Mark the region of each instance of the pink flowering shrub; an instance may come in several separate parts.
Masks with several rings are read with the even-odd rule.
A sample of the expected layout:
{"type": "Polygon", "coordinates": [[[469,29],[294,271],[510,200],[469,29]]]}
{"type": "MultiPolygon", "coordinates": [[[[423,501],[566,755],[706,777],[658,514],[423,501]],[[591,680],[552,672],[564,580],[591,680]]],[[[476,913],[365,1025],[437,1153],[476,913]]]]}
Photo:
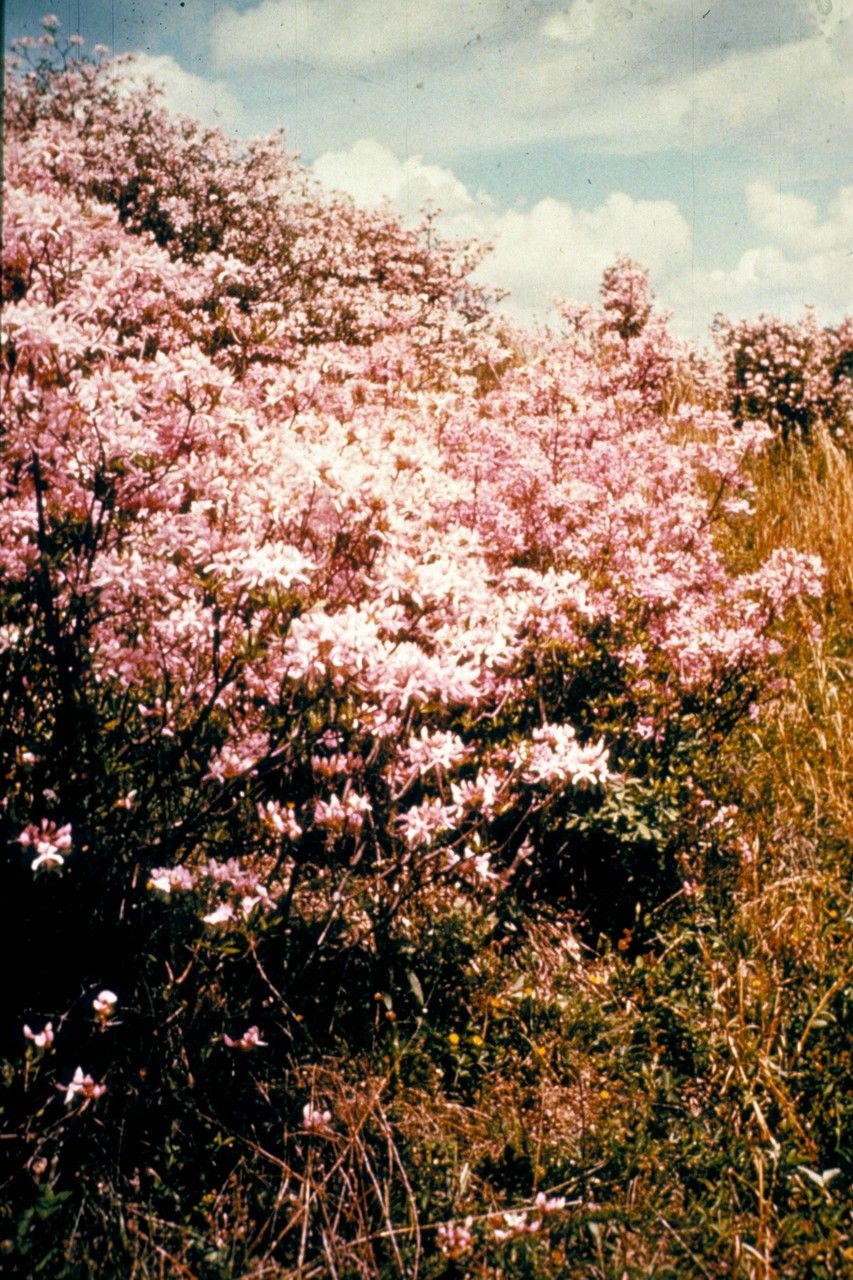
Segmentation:
{"type": "Polygon", "coordinates": [[[635,392],[639,403],[649,408],[658,408],[679,363],[691,358],[689,350],[674,340],[668,329],[668,316],[656,309],[647,271],[624,254],[604,272],[599,293],[601,304],[598,310],[589,306],[563,305],[562,313],[576,361],[596,369],[596,394],[608,396],[618,393],[623,400],[627,393],[635,392]]]}
{"type": "MultiPolygon", "coordinates": [[[[567,333],[502,341],[469,274],[478,257],[323,192],[277,141],[239,147],[189,121],[170,119],[150,90],[128,92],[114,63],[86,61],[74,45],[45,44],[7,79],[3,277],[4,484],[0,498],[0,766],[5,781],[3,890],[34,938],[49,934],[63,966],[36,957],[16,983],[17,1053],[33,1063],[16,1081],[13,1115],[44,1107],[44,1151],[62,1124],[64,1169],[92,1168],[92,1120],[119,1184],[164,1154],[176,1196],[201,1194],[235,1169],[227,1132],[277,1142],[285,1081],[341,1036],[355,1048],[374,1036],[375,993],[404,990],[381,1024],[423,1015],[428,945],[445,971],[434,929],[467,913],[508,925],[536,899],[588,918],[591,928],[620,928],[687,880],[715,812],[714,751],[761,697],[777,658],[776,625],[790,604],[820,592],[820,564],[784,551],[752,574],[733,575],[714,538],[719,521],[748,519],[750,494],[744,463],[768,432],[692,405],[666,416],[664,386],[679,353],[637,267],[621,261],[605,277],[600,310],[566,311],[567,333]]],[[[289,1102],[293,1149],[336,1152],[335,1116],[302,1096],[289,1102]]],[[[440,1238],[449,1257],[465,1252],[468,1226],[457,1224],[440,1238]]],[[[499,1227],[517,1235],[541,1220],[525,1214],[499,1227]]]]}
{"type": "Polygon", "coordinates": [[[813,312],[808,310],[798,323],[785,322],[774,316],[761,316],[756,320],[733,323],[719,316],[715,323],[716,340],[722,356],[731,411],[737,422],[757,420],[765,423],[784,440],[790,437],[807,440],[821,424],[841,441],[849,441],[853,411],[853,328],[848,317],[836,328],[821,328],[813,312]]]}
{"type": "MultiPolygon", "coordinates": [[[[389,333],[408,333],[424,347],[450,344],[460,332],[484,320],[490,298],[468,278],[482,255],[480,247],[444,244],[434,232],[431,219],[412,232],[386,211],[360,212],[351,201],[323,192],[309,170],[284,150],[279,137],[251,142],[244,150],[218,132],[186,118],[171,119],[153,86],[131,92],[121,81],[122,61],[87,60],[71,45],[59,56],[54,42],[49,48],[23,49],[25,60],[6,87],[6,122],[15,139],[15,168],[35,190],[57,196],[67,191],[115,210],[119,226],[164,249],[170,260],[193,264],[195,289],[193,331],[200,346],[239,370],[248,362],[281,361],[295,348],[331,340],[364,345],[389,333]]],[[[6,288],[22,289],[21,278],[13,269],[6,288]]]]}

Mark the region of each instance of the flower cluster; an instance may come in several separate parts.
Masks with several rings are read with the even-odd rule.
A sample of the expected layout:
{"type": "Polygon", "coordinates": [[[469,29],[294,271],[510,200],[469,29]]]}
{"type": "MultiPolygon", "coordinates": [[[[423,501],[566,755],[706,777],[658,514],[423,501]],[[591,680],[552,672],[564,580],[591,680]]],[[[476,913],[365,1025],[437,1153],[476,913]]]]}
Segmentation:
{"type": "Polygon", "coordinates": [[[302,1111],[302,1127],[306,1132],[320,1135],[329,1133],[332,1117],[331,1111],[327,1108],[319,1109],[309,1102],[304,1105],[302,1111]]]}
{"type": "Polygon", "coordinates": [[[58,828],[54,822],[43,818],[39,826],[30,823],[18,836],[18,841],[23,847],[35,849],[36,856],[31,863],[33,871],[42,867],[59,868],[63,866],[66,857],[72,846],[72,833],[70,823],[58,828]]]}
{"type": "Polygon", "coordinates": [[[174,891],[199,894],[199,901],[207,905],[215,903],[211,910],[201,916],[203,922],[212,925],[226,924],[238,919],[247,920],[257,908],[268,911],[273,909],[278,892],[274,885],[272,892],[255,871],[249,869],[237,859],[231,859],[224,863],[211,859],[191,869],[186,867],[154,868],[148,881],[149,887],[169,897],[174,891]]]}
{"type": "MultiPolygon", "coordinates": [[[[696,730],[693,707],[724,697],[735,720],[775,659],[773,625],[790,601],[820,589],[814,565],[789,552],[753,575],[733,575],[715,541],[715,518],[749,506],[745,462],[765,436],[695,404],[667,416],[664,387],[682,354],[656,310],[644,271],[625,258],[604,273],[600,309],[565,309],[565,332],[499,340],[467,275],[474,260],[321,192],[276,140],[240,151],[222,136],[172,121],[147,90],[120,91],[118,70],[74,56],[49,71],[12,76],[8,93],[4,383],[11,481],[0,504],[3,572],[19,602],[2,621],[7,669],[36,652],[45,675],[43,725],[59,714],[72,670],[121,706],[112,733],[139,746],[136,773],[122,779],[112,806],[129,821],[176,761],[188,770],[180,783],[205,818],[169,821],[152,841],[180,854],[147,876],[161,894],[192,893],[206,925],[225,926],[281,901],[315,918],[310,892],[337,858],[367,870],[402,866],[483,886],[516,857],[533,814],[592,812],[610,786],[696,730]],[[243,831],[219,865],[214,827],[229,812],[243,831]],[[502,372],[482,385],[469,371],[485,364],[502,372]]],[[[18,838],[36,849],[34,868],[62,866],[71,832],[44,821],[18,838]]],[[[386,890],[368,889],[377,909],[386,890]]]]}
{"type": "Polygon", "coordinates": [[[847,440],[853,425],[853,326],[848,318],[834,329],[821,328],[812,309],[806,311],[800,322],[786,322],[775,316],[761,315],[756,320],[733,323],[720,316],[715,321],[716,338],[724,361],[727,391],[733,415],[740,422],[756,419],[763,422],[784,439],[795,437],[807,440],[821,424],[837,438],[847,440]]]}
{"type": "Polygon", "coordinates": [[[436,1230],[437,1238],[440,1251],[447,1257],[455,1259],[461,1257],[470,1250],[473,1244],[472,1224],[474,1219],[470,1215],[461,1221],[452,1220],[439,1224],[436,1230]]]}
{"type": "MultiPolygon", "coordinates": [[[[542,1232],[546,1215],[561,1212],[566,1206],[566,1197],[549,1197],[545,1192],[538,1192],[532,1207],[508,1211],[486,1217],[482,1221],[482,1236],[498,1245],[504,1244],[524,1235],[536,1235],[542,1232]]],[[[474,1231],[475,1220],[472,1214],[461,1220],[453,1219],[438,1225],[436,1232],[439,1249],[444,1256],[453,1259],[459,1259],[471,1252],[475,1243],[474,1231]]]]}
{"type": "Polygon", "coordinates": [[[602,740],[583,748],[577,741],[574,729],[569,725],[546,725],[533,731],[532,741],[523,748],[515,750],[515,757],[521,768],[521,776],[528,782],[552,785],[556,782],[569,782],[573,786],[600,786],[606,783],[610,775],[607,762],[608,753],[602,740]]]}
{"type": "Polygon", "coordinates": [[[93,1000],[93,1009],[98,1022],[103,1026],[107,1025],[113,1017],[118,1000],[117,994],[105,988],[93,1000]]]}
{"type": "Polygon", "coordinates": [[[68,1104],[80,1097],[86,1101],[98,1099],[106,1093],[106,1085],[95,1082],[91,1075],[83,1073],[82,1067],[77,1066],[71,1081],[67,1086],[59,1086],[65,1093],[65,1103],[68,1104]]]}
{"type": "Polygon", "coordinates": [[[559,1212],[565,1208],[566,1202],[565,1197],[548,1197],[543,1191],[536,1196],[532,1210],[525,1209],[504,1213],[498,1222],[492,1225],[493,1238],[500,1244],[526,1234],[537,1234],[542,1230],[544,1217],[548,1214],[559,1212]]]}

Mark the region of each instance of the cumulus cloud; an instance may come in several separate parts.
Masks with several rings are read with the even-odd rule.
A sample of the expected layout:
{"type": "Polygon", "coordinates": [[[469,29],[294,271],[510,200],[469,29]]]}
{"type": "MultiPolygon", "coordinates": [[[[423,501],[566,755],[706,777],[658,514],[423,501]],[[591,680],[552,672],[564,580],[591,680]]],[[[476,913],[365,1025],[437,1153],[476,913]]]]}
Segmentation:
{"type": "Polygon", "coordinates": [[[490,279],[511,289],[511,308],[524,319],[543,314],[553,296],[584,300],[594,297],[603,269],[621,253],[627,253],[648,267],[658,287],[666,278],[684,270],[689,259],[690,234],[687,222],[673,202],[666,200],[637,200],[623,192],[614,192],[593,209],[576,209],[568,202],[551,198],[538,201],[530,210],[510,210],[493,218],[490,237],[495,250],[482,270],[490,279]]]}
{"type": "Polygon", "coordinates": [[[506,103],[529,136],[572,138],[624,153],[725,146],[771,145],[785,153],[845,150],[853,125],[850,35],[842,22],[822,28],[816,6],[774,0],[775,13],[754,0],[726,20],[726,1],[710,6],[707,25],[697,18],[696,7],[668,0],[642,6],[617,5],[614,0],[576,0],[569,10],[546,18],[541,27],[542,47],[521,49],[506,103]]]}
{"type": "Polygon", "coordinates": [[[451,169],[425,164],[420,155],[401,161],[375,140],[361,140],[345,151],[323,154],[313,166],[322,181],[350,194],[359,203],[367,207],[387,200],[411,220],[425,202],[441,208],[440,228],[449,236],[487,240],[494,248],[478,272],[483,281],[512,290],[506,306],[517,317],[528,321],[543,317],[553,297],[588,298],[594,296],[603,268],[623,251],[643,262],[659,278],[683,272],[689,259],[690,234],[687,222],[673,202],[666,200],[637,200],[623,192],[613,192],[594,209],[575,209],[568,201],[543,198],[531,207],[499,211],[484,193],[472,194],[451,169]]]}
{"type": "Polygon", "coordinates": [[[746,199],[751,225],[762,241],[741,253],[732,267],[697,271],[673,283],[671,291],[676,308],[691,305],[702,313],[721,311],[733,318],[752,316],[761,311],[772,312],[791,320],[799,316],[806,304],[814,306],[820,319],[829,324],[853,309],[853,187],[842,187],[828,205],[824,216],[814,202],[772,187],[768,182],[756,181],[746,185],[746,199]]]}
{"type": "Polygon", "coordinates": [[[734,54],[696,77],[695,82],[685,81],[672,87],[672,91],[691,103],[691,136],[699,146],[746,137],[770,137],[788,154],[798,150],[807,152],[833,145],[846,148],[850,136],[852,79],[841,44],[817,36],[751,52],[734,54]]]}
{"type": "Polygon", "coordinates": [[[543,21],[541,31],[546,38],[573,45],[581,44],[593,38],[598,26],[598,8],[587,0],[576,0],[569,9],[549,15],[543,21]]]}
{"type": "Polygon", "coordinates": [[[165,104],[171,111],[186,115],[226,130],[232,130],[239,126],[242,116],[241,102],[223,82],[209,80],[186,70],[170,55],[154,55],[141,52],[135,54],[131,63],[121,67],[121,79],[133,87],[150,79],[163,88],[165,104]]]}
{"type": "Polygon", "coordinates": [[[495,248],[480,270],[482,278],[512,291],[507,305],[523,320],[542,316],[552,296],[593,297],[603,267],[624,251],[648,265],[660,298],[675,310],[679,327],[701,333],[715,310],[746,316],[762,309],[796,313],[808,301],[830,320],[851,304],[853,193],[844,187],[824,209],[787,187],[834,173],[853,129],[850,37],[838,6],[803,0],[718,0],[706,9],[676,0],[477,0],[257,0],[219,9],[209,32],[213,63],[228,83],[205,81],[166,56],[138,55],[135,75],[158,79],[172,108],[230,128],[240,123],[242,95],[254,129],[297,118],[299,144],[315,154],[326,147],[314,166],[321,179],[367,205],[387,200],[412,223],[425,203],[442,208],[441,226],[450,236],[488,240],[495,248]],[[501,208],[462,181],[447,162],[456,150],[479,156],[532,142],[556,152],[568,142],[592,164],[601,153],[663,157],[661,194],[651,199],[615,189],[589,209],[552,197],[501,208]],[[705,193],[715,170],[728,192],[748,174],[741,224],[715,228],[710,210],[700,233],[722,259],[710,266],[692,240],[691,224],[698,211],[668,198],[664,155],[701,154],[705,193]],[[258,103],[275,104],[275,115],[258,117],[258,103]],[[431,150],[440,150],[444,165],[430,162],[431,150]],[[300,74],[280,74],[289,61],[300,74]]]}
{"type": "Polygon", "coordinates": [[[361,139],[344,151],[323,153],[314,163],[313,168],[318,177],[328,186],[349,194],[359,204],[368,207],[388,199],[404,216],[411,217],[426,205],[432,204],[442,209],[446,218],[454,218],[473,212],[476,203],[463,182],[449,169],[424,163],[422,156],[412,156],[401,162],[389,149],[372,139],[361,139]]]}
{"type": "Polygon", "coordinates": [[[646,265],[662,303],[673,309],[676,329],[697,337],[705,333],[715,311],[741,317],[772,310],[794,319],[809,302],[828,323],[842,315],[853,303],[853,257],[849,252],[853,227],[853,188],[842,187],[823,215],[814,203],[758,180],[748,184],[745,194],[754,244],[726,268],[703,268],[694,266],[689,222],[675,203],[667,199],[642,200],[616,190],[593,208],[577,208],[567,201],[546,197],[528,208],[500,210],[483,193],[472,193],[450,169],[426,163],[420,155],[401,161],[376,140],[362,140],[346,150],[322,155],[313,167],[320,178],[368,207],[387,200],[412,222],[423,202],[441,207],[440,225],[447,235],[490,241],[494,249],[478,271],[482,281],[512,290],[504,308],[518,319],[531,323],[546,317],[553,297],[590,300],[595,296],[603,268],[624,252],[646,265]]]}
{"type": "Polygon", "coordinates": [[[853,186],[842,187],[828,206],[826,217],[821,219],[818,206],[812,201],[775,188],[769,182],[758,180],[748,184],[746,188],[747,204],[752,224],[794,259],[806,259],[816,254],[839,252],[849,256],[853,251],[853,186]]]}

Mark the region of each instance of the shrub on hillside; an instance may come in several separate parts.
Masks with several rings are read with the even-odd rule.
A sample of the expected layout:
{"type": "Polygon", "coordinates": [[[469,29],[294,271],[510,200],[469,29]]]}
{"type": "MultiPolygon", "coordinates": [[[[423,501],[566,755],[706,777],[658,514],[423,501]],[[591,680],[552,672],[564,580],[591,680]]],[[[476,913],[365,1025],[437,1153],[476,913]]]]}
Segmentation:
{"type": "Polygon", "coordinates": [[[762,315],[757,320],[734,323],[721,316],[715,319],[715,336],[723,359],[730,411],[738,423],[753,420],[764,422],[785,441],[789,438],[809,439],[821,425],[839,439],[848,440],[853,409],[853,329],[848,319],[836,328],[822,328],[810,309],[799,322],[785,322],[777,317],[762,315]]]}
{"type": "MultiPolygon", "coordinates": [[[[194,333],[200,346],[240,371],[245,361],[284,360],[291,349],[329,341],[364,345],[388,333],[408,332],[423,347],[440,345],[485,320],[491,295],[469,279],[483,252],[481,246],[444,243],[429,219],[412,231],[387,211],[361,211],[348,199],[323,191],[309,170],[283,148],[280,135],[241,145],[189,118],[169,116],[153,83],[143,87],[125,75],[129,59],[83,58],[80,48],[60,39],[56,29],[37,40],[19,40],[5,99],[6,130],[16,138],[16,168],[34,189],[75,196],[115,210],[119,226],[165,250],[169,258],[195,267],[194,333]]],[[[7,285],[13,293],[22,285],[12,276],[7,285]]]]}
{"type": "Polygon", "coordinates": [[[743,462],[764,435],[694,406],[670,422],[661,410],[661,376],[670,351],[664,323],[642,307],[615,308],[623,265],[606,279],[603,309],[534,344],[520,335],[487,384],[474,374],[499,346],[468,272],[476,259],[322,192],[276,143],[246,149],[163,112],[149,90],[127,90],[110,66],[47,43],[34,67],[13,69],[7,88],[2,378],[6,433],[0,524],[0,766],[4,779],[2,892],[30,938],[50,936],[61,966],[34,954],[8,989],[11,1240],[22,1266],[85,1274],[68,1236],[81,1215],[89,1233],[120,1231],[104,1205],[144,1201],[160,1222],[189,1222],[211,1274],[232,1274],[256,1249],[291,1267],[345,1235],[382,1234],[390,1268],[400,1263],[394,1225],[415,1212],[376,1105],[361,1113],[338,1079],[336,1112],[318,1066],[331,1053],[400,1052],[400,1031],[445,1043],[450,989],[480,945],[514,946],[532,902],[620,930],[691,880],[719,816],[714,761],[721,742],[758,701],[776,666],[778,620],[790,604],[820,590],[819,565],[782,550],[749,575],[732,574],[714,542],[714,521],[749,512],[743,462]],[[225,1187],[245,1206],[241,1261],[204,1236],[225,1187]],[[360,1218],[343,1213],[361,1179],[360,1218]],[[382,1151],[388,1185],[369,1178],[382,1151]]]}

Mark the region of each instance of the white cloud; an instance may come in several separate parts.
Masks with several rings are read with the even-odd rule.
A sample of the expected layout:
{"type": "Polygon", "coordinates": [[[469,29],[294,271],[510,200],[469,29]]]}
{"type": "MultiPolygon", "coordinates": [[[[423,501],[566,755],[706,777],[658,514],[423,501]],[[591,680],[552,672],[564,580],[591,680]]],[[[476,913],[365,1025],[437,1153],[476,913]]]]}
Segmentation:
{"type": "Polygon", "coordinates": [[[525,318],[540,314],[555,295],[572,299],[589,300],[595,295],[603,269],[621,253],[627,253],[648,267],[658,287],[664,279],[684,270],[689,257],[690,231],[686,221],[673,202],[665,200],[636,200],[624,192],[614,192],[593,209],[576,209],[567,202],[550,198],[541,200],[529,210],[509,211],[494,218],[491,233],[495,251],[480,273],[512,290],[512,309],[525,318]]]}
{"type": "Polygon", "coordinates": [[[506,308],[522,320],[542,317],[554,296],[583,299],[594,297],[603,268],[623,251],[643,262],[659,280],[683,272],[689,259],[690,232],[686,221],[673,202],[666,200],[636,200],[622,192],[613,192],[594,209],[576,209],[568,202],[551,198],[541,200],[529,209],[496,210],[492,202],[480,192],[474,196],[451,170],[427,164],[418,155],[402,162],[375,140],[361,140],[345,152],[327,153],[315,161],[314,170],[323,181],[349,193],[360,205],[372,206],[386,199],[412,221],[422,203],[429,202],[443,209],[439,227],[449,236],[490,241],[494,248],[478,272],[482,281],[512,290],[506,308]]]}
{"type": "Polygon", "coordinates": [[[839,45],[817,36],[758,51],[736,54],[698,76],[695,83],[682,83],[678,88],[683,97],[690,99],[695,118],[694,136],[697,145],[712,145],[722,139],[771,135],[783,150],[822,148],[828,141],[846,147],[851,128],[850,93],[853,82],[839,45]]]}
{"type": "Polygon", "coordinates": [[[473,210],[475,202],[465,186],[451,170],[434,165],[424,164],[422,156],[412,156],[401,163],[389,149],[372,139],[361,139],[346,151],[324,153],[314,163],[313,168],[318,177],[328,186],[348,193],[359,205],[370,206],[389,199],[404,216],[412,218],[422,206],[431,203],[444,210],[446,216],[454,216],[473,210]]]}
{"type": "Polygon", "coordinates": [[[217,16],[213,30],[213,53],[220,66],[263,66],[286,59],[301,59],[337,67],[365,67],[392,60],[413,50],[433,50],[462,37],[476,36],[478,25],[488,22],[506,6],[498,0],[477,0],[464,4],[457,0],[431,0],[427,3],[407,0],[348,0],[345,4],[330,0],[265,0],[257,7],[239,12],[229,8],[217,16]]]}
{"type": "Polygon", "coordinates": [[[842,187],[828,205],[824,218],[813,201],[773,188],[761,180],[746,186],[747,205],[752,226],[763,241],[742,252],[732,267],[697,271],[673,283],[671,290],[674,305],[680,310],[693,309],[698,316],[721,311],[733,318],[748,317],[765,310],[792,320],[801,315],[805,304],[814,306],[820,319],[828,324],[853,311],[853,187],[842,187]]]}
{"type": "Polygon", "coordinates": [[[342,125],[357,117],[355,131],[395,147],[427,152],[439,141],[444,154],[548,140],[569,140],[622,155],[709,148],[752,150],[759,159],[792,157],[836,171],[838,152],[846,154],[853,123],[850,37],[838,4],[824,17],[816,0],[714,0],[705,6],[683,0],[404,0],[263,0],[249,8],[223,7],[213,21],[210,40],[214,64],[222,70],[253,72],[253,95],[299,117],[300,145],[316,152],[334,136],[337,145],[347,145],[342,125]]]}
{"type": "Polygon", "coordinates": [[[597,9],[587,0],[575,0],[568,11],[549,15],[543,22],[541,30],[545,37],[573,45],[584,43],[595,35],[597,24],[597,9]]]}
{"type": "Polygon", "coordinates": [[[691,231],[683,212],[670,199],[640,200],[617,190],[592,209],[574,208],[569,202],[547,197],[530,207],[499,211],[484,194],[472,194],[450,169],[427,164],[418,156],[401,161],[375,140],[361,140],[348,150],[322,155],[313,167],[322,180],[352,195],[362,206],[388,201],[412,222],[425,199],[443,208],[439,226],[447,235],[491,241],[494,249],[478,272],[482,281],[512,290],[504,308],[523,322],[543,319],[554,296],[585,301],[595,297],[603,268],[624,251],[648,268],[661,303],[673,309],[676,330],[700,338],[717,310],[738,317],[771,310],[795,319],[807,303],[815,305],[819,315],[829,323],[853,306],[853,188],[841,188],[823,217],[814,203],[755,180],[746,187],[747,206],[757,243],[741,254],[733,266],[711,270],[691,264],[691,231]]]}
{"type": "Polygon", "coordinates": [[[140,52],[135,54],[130,65],[120,67],[121,79],[134,86],[151,79],[164,89],[164,103],[170,111],[186,115],[229,131],[238,126],[242,117],[242,108],[238,99],[230,89],[221,82],[208,80],[184,69],[171,55],[152,55],[140,52]]]}
{"type": "Polygon", "coordinates": [[[543,51],[527,50],[514,74],[495,125],[497,130],[521,130],[529,137],[571,138],[623,153],[653,152],[673,148],[692,150],[721,145],[772,148],[782,154],[810,156],[833,149],[845,150],[853,127],[853,86],[849,42],[842,28],[830,38],[820,33],[739,48],[723,40],[694,58],[688,5],[671,16],[671,53],[666,49],[666,32],[646,26],[640,41],[628,22],[619,27],[611,16],[607,31],[588,0],[578,0],[568,13],[548,20],[542,32],[551,37],[543,51]]]}
{"type": "Polygon", "coordinates": [[[762,312],[793,320],[802,315],[806,306],[813,306],[821,322],[832,323],[853,311],[853,295],[848,266],[844,277],[845,262],[839,253],[817,254],[797,260],[790,259],[774,245],[763,245],[744,252],[732,268],[697,271],[670,286],[665,296],[680,321],[679,328],[700,337],[712,315],[721,312],[733,319],[753,317],[762,312]],[[693,323],[687,323],[687,316],[696,317],[693,323]]]}
{"type": "Polygon", "coordinates": [[[842,187],[828,206],[826,219],[821,220],[818,206],[812,201],[774,188],[767,181],[750,182],[746,187],[747,204],[752,224],[794,260],[801,260],[823,253],[853,251],[853,186],[842,187]]]}
{"type": "MultiPolygon", "coordinates": [[[[542,23],[541,32],[546,38],[571,45],[583,44],[597,34],[634,20],[634,10],[626,3],[620,3],[616,0],[574,0],[569,9],[548,15],[542,23]]],[[[660,0],[658,9],[665,8],[665,0],[660,0]]]]}

